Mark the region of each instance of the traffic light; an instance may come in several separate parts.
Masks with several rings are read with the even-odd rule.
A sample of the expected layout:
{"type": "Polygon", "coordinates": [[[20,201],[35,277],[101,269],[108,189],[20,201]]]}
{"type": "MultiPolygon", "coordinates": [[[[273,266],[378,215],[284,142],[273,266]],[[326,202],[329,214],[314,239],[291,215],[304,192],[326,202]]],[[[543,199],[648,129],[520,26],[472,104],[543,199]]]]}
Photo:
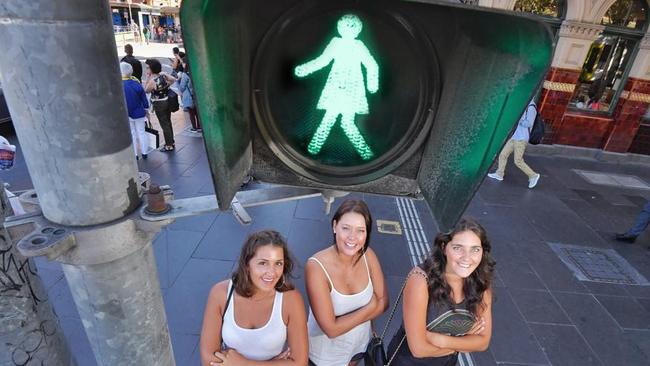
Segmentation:
{"type": "Polygon", "coordinates": [[[181,10],[184,39],[190,65],[219,207],[227,210],[246,173],[262,181],[295,186],[415,197],[424,196],[441,228],[452,226],[467,205],[545,74],[552,55],[552,41],[548,28],[533,19],[485,9],[431,1],[297,0],[185,0],[181,10]]]}

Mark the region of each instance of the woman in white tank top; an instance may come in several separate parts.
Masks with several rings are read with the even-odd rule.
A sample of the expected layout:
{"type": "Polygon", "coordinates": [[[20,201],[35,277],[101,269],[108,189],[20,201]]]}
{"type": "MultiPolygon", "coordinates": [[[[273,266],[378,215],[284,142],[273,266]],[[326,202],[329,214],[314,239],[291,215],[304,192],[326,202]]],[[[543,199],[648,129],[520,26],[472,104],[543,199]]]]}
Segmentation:
{"type": "Polygon", "coordinates": [[[205,310],[200,342],[200,353],[202,366],[227,366],[248,364],[249,361],[261,361],[269,365],[286,366],[307,364],[308,350],[306,316],[302,297],[289,281],[293,265],[285,240],[275,231],[268,230],[258,232],[248,237],[242,248],[237,267],[230,280],[225,280],[214,285],[209,295],[205,310]]]}
{"type": "Polygon", "coordinates": [[[374,252],[368,248],[372,223],[372,219],[365,202],[358,200],[346,200],[339,207],[332,220],[332,229],[334,233],[334,244],[309,258],[305,267],[306,287],[310,305],[310,312],[308,322],[310,363],[319,366],[337,366],[354,365],[362,358],[371,336],[371,321],[383,313],[388,305],[388,294],[379,262],[374,252]]]}

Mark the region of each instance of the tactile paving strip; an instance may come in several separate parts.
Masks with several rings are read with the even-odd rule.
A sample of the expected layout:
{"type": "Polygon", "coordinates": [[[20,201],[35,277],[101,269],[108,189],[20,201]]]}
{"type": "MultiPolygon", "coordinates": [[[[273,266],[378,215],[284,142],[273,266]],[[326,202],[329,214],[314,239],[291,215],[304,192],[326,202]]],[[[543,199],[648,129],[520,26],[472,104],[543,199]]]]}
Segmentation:
{"type": "Polygon", "coordinates": [[[552,243],[548,244],[559,257],[572,271],[579,280],[606,283],[632,285],[650,285],[646,278],[644,277],[613,249],[604,249],[552,243]]]}

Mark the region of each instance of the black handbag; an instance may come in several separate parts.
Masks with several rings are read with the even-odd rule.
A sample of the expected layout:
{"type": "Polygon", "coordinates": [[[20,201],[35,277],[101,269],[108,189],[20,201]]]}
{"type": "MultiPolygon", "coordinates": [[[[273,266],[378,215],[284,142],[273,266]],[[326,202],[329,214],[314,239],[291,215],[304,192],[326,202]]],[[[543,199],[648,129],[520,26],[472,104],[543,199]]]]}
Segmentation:
{"type": "Polygon", "coordinates": [[[364,365],[369,366],[389,366],[400,347],[398,347],[395,352],[388,361],[385,351],[383,340],[390,324],[395,314],[398,305],[401,299],[406,282],[406,279],[403,284],[397,299],[392,309],[388,320],[380,337],[377,334],[373,332],[373,336],[368,344],[364,357],[364,365]]]}
{"type": "Polygon", "coordinates": [[[178,96],[174,90],[173,92],[172,88],[168,89],[168,98],[169,108],[171,112],[175,112],[179,110],[180,108],[179,102],[178,100],[178,96]]]}

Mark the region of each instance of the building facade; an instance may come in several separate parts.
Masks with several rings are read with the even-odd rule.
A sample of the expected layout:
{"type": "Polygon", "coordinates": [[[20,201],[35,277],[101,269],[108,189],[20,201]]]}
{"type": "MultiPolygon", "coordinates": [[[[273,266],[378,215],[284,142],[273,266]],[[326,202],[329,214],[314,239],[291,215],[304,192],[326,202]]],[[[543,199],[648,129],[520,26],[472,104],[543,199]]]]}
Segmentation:
{"type": "Polygon", "coordinates": [[[556,37],[555,51],[551,67],[546,77],[538,101],[538,105],[542,115],[550,126],[544,140],[545,144],[559,144],[595,148],[613,152],[650,154],[650,34],[648,28],[649,0],[478,0],[480,6],[532,13],[549,24],[556,37]]]}

